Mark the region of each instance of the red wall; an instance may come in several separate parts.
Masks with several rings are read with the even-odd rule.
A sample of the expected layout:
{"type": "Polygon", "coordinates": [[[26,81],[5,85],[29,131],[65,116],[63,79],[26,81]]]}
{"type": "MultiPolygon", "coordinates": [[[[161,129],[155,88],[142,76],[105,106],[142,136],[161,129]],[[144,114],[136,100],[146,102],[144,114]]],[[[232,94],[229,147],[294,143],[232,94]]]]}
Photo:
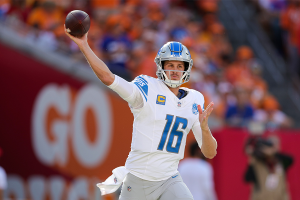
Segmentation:
{"type": "MultiPolygon", "coordinates": [[[[249,135],[245,130],[237,129],[226,129],[213,133],[218,143],[218,154],[213,160],[213,164],[215,175],[215,185],[218,196],[220,200],[232,200],[249,199],[250,186],[244,182],[243,178],[247,165],[247,158],[243,151],[244,144],[249,135]]],[[[300,194],[299,188],[300,184],[300,152],[299,148],[300,136],[300,131],[279,131],[275,133],[280,138],[281,144],[281,151],[291,155],[294,159],[294,164],[288,169],[287,175],[290,193],[293,200],[300,200],[300,194]]]]}
{"type": "MultiPolygon", "coordinates": [[[[72,191],[63,194],[62,199],[67,199],[67,195],[73,195],[79,181],[84,177],[84,184],[87,183],[89,196],[82,196],[81,199],[91,199],[98,190],[95,185],[100,180],[104,180],[111,175],[113,169],[119,166],[123,166],[130,150],[132,126],[133,117],[127,103],[117,96],[108,90],[96,86],[96,95],[104,94],[108,101],[104,104],[109,106],[109,113],[111,117],[110,134],[110,139],[105,150],[104,160],[92,166],[88,166],[79,159],[76,153],[82,151],[78,145],[74,148],[74,124],[72,120],[76,107],[76,102],[79,98],[87,95],[81,95],[83,89],[92,85],[60,72],[25,55],[0,44],[0,137],[0,145],[4,153],[0,160],[0,164],[6,171],[9,177],[17,175],[19,182],[18,184],[25,190],[25,197],[29,199],[33,196],[28,189],[30,185],[29,181],[34,177],[42,177],[46,187],[51,178],[58,176],[65,180],[64,191],[72,191]],[[67,158],[66,162],[62,163],[59,160],[60,156],[57,152],[54,162],[44,163],[37,155],[39,150],[34,150],[33,139],[33,113],[40,95],[48,86],[54,86],[57,94],[54,98],[65,98],[61,91],[68,91],[70,97],[67,103],[70,107],[68,113],[62,113],[61,110],[57,109],[57,105],[47,105],[44,124],[39,124],[46,132],[46,136],[47,140],[50,145],[59,141],[63,141],[64,144],[58,146],[62,147],[66,146],[67,158]],[[68,124],[67,141],[60,140],[61,135],[57,135],[53,129],[58,122],[68,124]]],[[[103,133],[98,131],[104,126],[110,126],[95,117],[105,111],[101,110],[104,103],[100,98],[98,110],[94,107],[88,107],[82,117],[81,122],[86,130],[89,147],[93,146],[98,137],[103,137],[103,133]]],[[[45,193],[34,199],[51,199],[50,189],[46,188],[45,193]]],[[[16,191],[10,191],[10,196],[17,197],[16,191]]],[[[94,98],[93,94],[85,98],[85,101],[94,98]]],[[[104,152],[94,152],[94,154],[99,154],[104,152]]],[[[85,190],[81,195],[85,195],[85,190]]],[[[57,101],[57,99],[51,101],[57,101]]]]}

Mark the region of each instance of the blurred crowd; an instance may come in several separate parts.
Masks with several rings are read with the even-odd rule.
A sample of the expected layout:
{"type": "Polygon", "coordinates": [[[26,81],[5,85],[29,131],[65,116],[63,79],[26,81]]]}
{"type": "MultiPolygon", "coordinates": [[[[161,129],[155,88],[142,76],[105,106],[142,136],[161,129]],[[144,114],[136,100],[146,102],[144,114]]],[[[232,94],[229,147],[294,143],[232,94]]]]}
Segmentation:
{"type": "MultiPolygon", "coordinates": [[[[225,125],[239,127],[247,127],[250,121],[261,124],[266,128],[273,129],[292,126],[292,120],[280,110],[280,106],[276,98],[269,93],[267,84],[261,77],[262,65],[256,60],[252,49],[247,46],[242,46],[234,51],[226,35],[226,30],[217,18],[218,6],[218,0],[185,1],[181,0],[59,0],[0,0],[0,20],[15,30],[26,40],[34,42],[35,44],[51,51],[55,51],[81,61],[86,61],[78,48],[64,33],[63,25],[66,15],[73,10],[83,10],[91,16],[91,26],[88,36],[88,41],[95,54],[106,63],[112,72],[130,81],[137,75],[144,74],[155,77],[156,69],[154,59],[160,47],[168,41],[178,41],[184,44],[190,50],[194,64],[189,82],[184,86],[196,89],[204,94],[206,105],[211,101],[216,104],[209,124],[212,129],[221,127],[225,125]]],[[[290,38],[293,38],[293,30],[295,26],[288,17],[282,17],[282,20],[286,18],[287,22],[282,24],[282,28],[286,29],[290,38]]],[[[298,5],[291,4],[285,7],[286,12],[300,12],[298,5]]],[[[292,46],[296,52],[300,43],[295,40],[292,46]]],[[[272,0],[257,0],[257,3],[266,2],[275,2],[272,0]]],[[[274,8],[274,13],[280,8],[281,4],[274,8]]],[[[286,0],[280,0],[278,4],[283,2],[286,0]]],[[[300,19],[300,17],[295,17],[296,21],[300,19]]]]}
{"type": "Polygon", "coordinates": [[[247,0],[255,5],[258,16],[259,19],[264,28],[268,33],[277,49],[278,53],[283,56],[286,60],[288,64],[288,69],[289,75],[299,81],[300,73],[300,57],[299,59],[300,51],[300,0],[247,0]]]}

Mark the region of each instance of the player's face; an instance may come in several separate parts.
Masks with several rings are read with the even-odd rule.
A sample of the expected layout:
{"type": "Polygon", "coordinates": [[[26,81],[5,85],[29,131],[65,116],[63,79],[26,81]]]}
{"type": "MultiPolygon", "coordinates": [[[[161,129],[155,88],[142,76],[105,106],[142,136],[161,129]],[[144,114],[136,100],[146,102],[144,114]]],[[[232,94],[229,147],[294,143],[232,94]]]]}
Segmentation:
{"type": "Polygon", "coordinates": [[[170,80],[180,80],[181,76],[182,77],[184,69],[184,62],[182,61],[166,61],[164,65],[164,69],[167,76],[170,80]],[[176,71],[165,71],[167,70],[178,70],[176,71]]]}

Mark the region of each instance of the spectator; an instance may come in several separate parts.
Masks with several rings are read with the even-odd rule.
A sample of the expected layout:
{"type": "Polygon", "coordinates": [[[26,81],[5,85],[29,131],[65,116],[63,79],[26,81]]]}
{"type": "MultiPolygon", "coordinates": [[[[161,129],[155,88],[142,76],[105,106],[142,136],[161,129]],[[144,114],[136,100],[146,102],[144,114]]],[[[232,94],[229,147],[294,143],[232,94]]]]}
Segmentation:
{"type": "Polygon", "coordinates": [[[281,55],[285,56],[283,36],[283,32],[280,26],[280,13],[284,11],[286,8],[287,4],[287,0],[258,0],[259,5],[258,5],[260,13],[259,14],[258,19],[261,23],[262,25],[270,36],[270,38],[274,44],[277,50],[281,55]]]}
{"type": "Polygon", "coordinates": [[[209,57],[213,59],[217,64],[217,65],[219,68],[223,66],[223,58],[225,57],[229,57],[232,52],[232,49],[230,44],[226,38],[225,35],[225,29],[220,23],[216,22],[217,23],[213,23],[209,28],[211,33],[211,44],[209,50],[209,57]]]}
{"type": "Polygon", "coordinates": [[[111,9],[115,8],[120,4],[118,3],[122,0],[108,0],[110,1],[104,0],[91,0],[92,4],[93,7],[97,9],[111,9]]]}
{"type": "Polygon", "coordinates": [[[57,7],[55,3],[48,0],[46,0],[38,7],[33,10],[30,14],[27,21],[28,24],[42,30],[53,31],[57,28],[63,25],[64,18],[63,14],[59,8],[57,7]]]}
{"type": "Polygon", "coordinates": [[[146,75],[155,77],[157,68],[154,62],[153,61],[153,57],[155,57],[157,53],[155,49],[155,38],[157,38],[157,35],[155,31],[147,30],[145,30],[142,39],[142,44],[139,51],[140,51],[141,55],[140,57],[142,60],[139,66],[135,69],[134,74],[135,72],[135,76],[138,74],[144,74],[146,75]]]}
{"type": "Polygon", "coordinates": [[[213,13],[217,12],[218,6],[218,0],[200,0],[202,1],[197,1],[198,3],[199,8],[202,13],[213,13]]]}
{"type": "Polygon", "coordinates": [[[112,72],[126,79],[131,81],[131,75],[127,69],[127,68],[126,64],[129,58],[129,54],[128,54],[131,49],[131,42],[129,39],[128,35],[125,31],[123,26],[119,23],[115,21],[111,22],[110,22],[108,31],[104,36],[102,41],[101,48],[103,52],[103,58],[112,72]]]}
{"type": "Polygon", "coordinates": [[[264,123],[265,124],[267,128],[271,129],[282,128],[288,128],[292,126],[292,120],[281,111],[279,109],[279,104],[273,96],[269,94],[268,94],[263,98],[262,105],[262,109],[259,109],[255,111],[254,118],[255,121],[264,123]]]}
{"type": "Polygon", "coordinates": [[[236,103],[230,105],[230,103],[228,106],[226,111],[225,118],[227,122],[230,126],[236,126],[243,127],[247,125],[249,121],[251,121],[253,117],[254,111],[253,107],[250,103],[250,96],[248,91],[243,88],[236,88],[235,91],[236,103]]]}
{"type": "Polygon", "coordinates": [[[19,20],[25,23],[27,20],[28,16],[30,12],[31,11],[29,7],[26,6],[26,1],[22,0],[11,0],[9,8],[7,13],[5,14],[12,16],[13,16],[19,20]]]}
{"type": "Polygon", "coordinates": [[[37,29],[33,30],[27,34],[26,40],[30,42],[35,44],[37,46],[44,49],[48,50],[53,51],[57,49],[57,41],[55,36],[53,32],[47,31],[41,31],[37,29]]]}
{"type": "Polygon", "coordinates": [[[299,75],[300,70],[299,69],[300,65],[299,52],[298,45],[300,42],[299,43],[300,23],[300,1],[298,0],[294,0],[296,1],[290,1],[288,6],[286,10],[282,13],[281,18],[281,25],[283,29],[287,31],[287,37],[286,41],[288,54],[289,70],[290,75],[294,76],[295,75],[299,75]]]}
{"type": "Polygon", "coordinates": [[[5,1],[0,1],[0,20],[3,20],[7,13],[10,8],[10,5],[8,0],[3,0],[5,1]]]}
{"type": "Polygon", "coordinates": [[[252,81],[251,79],[252,84],[251,85],[251,102],[255,109],[259,108],[262,101],[267,92],[268,88],[266,83],[261,77],[262,72],[262,68],[260,64],[257,62],[252,62],[250,65],[251,77],[252,81]]]}
{"type": "Polygon", "coordinates": [[[290,200],[289,193],[287,188],[286,179],[286,173],[287,169],[291,166],[293,162],[293,158],[290,156],[279,152],[280,146],[279,142],[279,138],[275,136],[270,136],[269,138],[265,139],[257,137],[249,138],[245,146],[245,151],[249,158],[249,163],[244,177],[246,182],[251,183],[252,187],[251,200],[265,200],[269,199],[276,200],[290,200]]]}
{"type": "MultiPolygon", "coordinates": [[[[0,166],[0,200],[3,200],[4,191],[7,187],[7,179],[5,170],[0,166]]],[[[2,149],[0,147],[0,159],[3,153],[2,149]]]]}
{"type": "Polygon", "coordinates": [[[251,49],[247,46],[242,46],[237,49],[235,61],[225,69],[225,75],[228,81],[233,84],[235,85],[239,84],[243,84],[245,86],[249,86],[249,83],[251,78],[251,74],[249,65],[252,61],[254,56],[253,53],[252,49],[251,49]]]}
{"type": "Polygon", "coordinates": [[[216,194],[214,190],[213,171],[212,167],[206,160],[199,147],[197,142],[193,142],[190,147],[190,152],[191,158],[187,158],[180,162],[178,170],[184,182],[187,186],[191,192],[195,200],[217,200],[216,194]]]}

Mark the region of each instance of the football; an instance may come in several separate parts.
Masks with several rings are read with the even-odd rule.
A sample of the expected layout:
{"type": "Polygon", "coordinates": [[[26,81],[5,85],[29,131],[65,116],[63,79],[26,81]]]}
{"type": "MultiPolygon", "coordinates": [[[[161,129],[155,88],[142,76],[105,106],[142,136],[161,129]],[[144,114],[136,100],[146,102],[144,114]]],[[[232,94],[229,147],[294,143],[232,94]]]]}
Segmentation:
{"type": "Polygon", "coordinates": [[[86,33],[87,33],[90,27],[90,19],[89,15],[85,12],[80,10],[74,10],[69,13],[68,14],[65,20],[65,26],[67,30],[68,33],[76,37],[81,37],[86,33]]]}

